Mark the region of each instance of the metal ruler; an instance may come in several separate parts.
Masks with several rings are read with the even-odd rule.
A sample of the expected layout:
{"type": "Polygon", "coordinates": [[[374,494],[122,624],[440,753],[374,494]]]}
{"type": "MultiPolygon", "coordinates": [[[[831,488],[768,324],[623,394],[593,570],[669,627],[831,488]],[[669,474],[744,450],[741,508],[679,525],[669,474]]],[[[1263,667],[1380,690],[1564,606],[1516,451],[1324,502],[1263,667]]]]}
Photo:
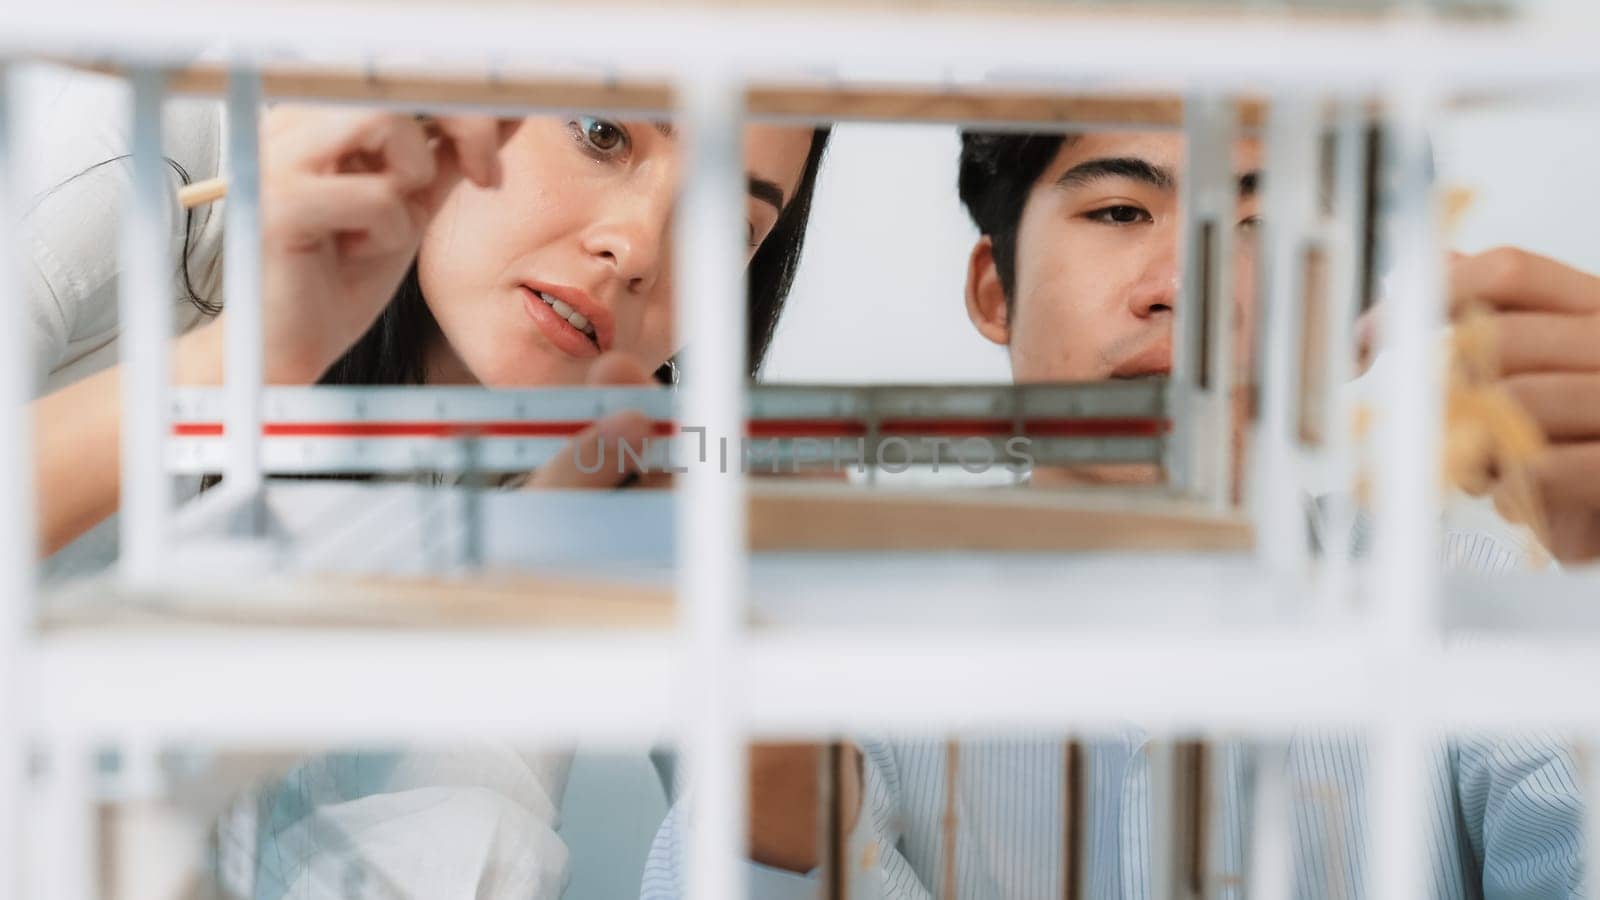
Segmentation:
{"type": "MultiPolygon", "coordinates": [[[[1160,461],[1170,423],[1165,379],[1024,385],[757,385],[747,391],[747,420],[743,434],[720,435],[674,417],[674,392],[667,387],[502,389],[451,387],[288,387],[263,390],[263,470],[273,474],[331,474],[429,472],[517,472],[538,467],[597,419],[620,410],[639,410],[654,421],[650,446],[627,448],[654,469],[705,463],[749,471],[787,470],[800,466],[895,468],[913,465],[982,466],[1160,461]]],[[[169,461],[172,471],[191,474],[220,472],[226,460],[224,393],[219,389],[174,390],[169,461]]]]}

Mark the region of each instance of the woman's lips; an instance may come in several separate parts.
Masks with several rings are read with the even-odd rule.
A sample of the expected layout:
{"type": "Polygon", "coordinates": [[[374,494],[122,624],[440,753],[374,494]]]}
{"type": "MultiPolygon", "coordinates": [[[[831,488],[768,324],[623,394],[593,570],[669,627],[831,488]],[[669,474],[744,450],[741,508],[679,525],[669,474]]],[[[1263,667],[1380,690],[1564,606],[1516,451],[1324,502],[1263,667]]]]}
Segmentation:
{"type": "Polygon", "coordinates": [[[562,351],[575,358],[595,358],[601,353],[597,344],[553,309],[531,288],[521,286],[525,311],[549,342],[562,351]]]}

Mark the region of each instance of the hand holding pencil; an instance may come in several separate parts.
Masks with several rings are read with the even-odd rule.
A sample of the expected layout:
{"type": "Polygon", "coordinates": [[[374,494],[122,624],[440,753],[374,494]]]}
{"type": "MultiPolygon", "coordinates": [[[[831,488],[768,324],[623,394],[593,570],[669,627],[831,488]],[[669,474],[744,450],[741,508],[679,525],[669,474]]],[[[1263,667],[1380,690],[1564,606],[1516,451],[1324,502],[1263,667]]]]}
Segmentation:
{"type": "MultiPolygon", "coordinates": [[[[261,132],[261,165],[264,345],[267,383],[306,384],[315,382],[372,324],[387,305],[416,256],[425,227],[463,178],[484,189],[499,185],[499,149],[511,131],[490,117],[445,117],[426,119],[379,110],[330,107],[280,106],[264,115],[261,132]]],[[[187,186],[179,197],[185,208],[213,201],[226,193],[227,181],[218,179],[187,186]]]]}

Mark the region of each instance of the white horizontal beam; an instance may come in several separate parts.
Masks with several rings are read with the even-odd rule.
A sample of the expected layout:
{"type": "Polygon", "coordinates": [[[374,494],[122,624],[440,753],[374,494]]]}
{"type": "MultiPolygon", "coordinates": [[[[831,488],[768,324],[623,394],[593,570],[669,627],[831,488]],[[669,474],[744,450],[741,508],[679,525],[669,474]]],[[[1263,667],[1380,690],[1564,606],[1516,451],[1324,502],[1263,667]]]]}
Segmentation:
{"type": "Polygon", "coordinates": [[[671,645],[667,636],[556,634],[538,636],[267,630],[255,633],[195,628],[180,636],[157,636],[128,629],[95,634],[69,634],[42,638],[28,656],[25,682],[35,690],[36,729],[48,735],[141,741],[184,740],[296,746],[400,740],[446,741],[494,735],[531,742],[578,737],[649,743],[668,730],[674,710],[669,690],[671,645]]]}
{"type": "Polygon", "coordinates": [[[368,53],[379,59],[462,59],[536,60],[573,71],[610,72],[591,48],[602,48],[606,60],[627,60],[615,70],[665,76],[685,69],[774,74],[831,71],[909,72],[912,78],[943,78],[952,59],[962,60],[962,72],[1004,73],[1019,83],[1061,83],[1088,78],[1102,84],[1258,90],[1261,72],[1271,71],[1277,89],[1369,90],[1423,76],[1442,87],[1497,93],[1558,81],[1570,83],[1600,75],[1592,20],[1547,17],[1515,22],[1449,24],[1424,20],[1289,20],[1226,16],[1116,16],[1066,12],[996,14],[974,3],[971,11],[854,11],[848,16],[817,16],[814,10],[672,4],[657,9],[629,8],[624,15],[597,16],[583,7],[414,5],[270,3],[259,0],[226,6],[195,2],[163,4],[157,16],[143,3],[26,4],[9,13],[0,54],[46,54],[92,60],[139,58],[185,64],[201,51],[223,45],[239,56],[271,59],[292,48],[297,59],[363,61],[368,53]]]}
{"type": "MultiPolygon", "coordinates": [[[[200,628],[186,635],[160,637],[127,632],[45,637],[22,671],[36,693],[34,731],[52,739],[188,740],[275,746],[492,737],[532,742],[580,739],[648,743],[676,733],[680,722],[670,683],[672,643],[664,635],[441,635],[291,630],[258,633],[200,628]]],[[[1388,688],[1377,677],[1365,644],[1355,637],[1317,637],[1285,629],[1156,636],[1125,630],[983,632],[930,630],[921,633],[819,630],[749,635],[734,656],[740,716],[755,734],[775,737],[871,731],[1022,730],[1137,722],[1154,730],[1214,727],[1274,735],[1291,726],[1361,727],[1381,713],[1388,688]]],[[[1406,674],[1417,685],[1429,728],[1462,731],[1561,728],[1590,733],[1600,730],[1600,706],[1583,686],[1600,683],[1600,640],[1551,647],[1547,642],[1483,642],[1418,658],[1406,674]]]]}

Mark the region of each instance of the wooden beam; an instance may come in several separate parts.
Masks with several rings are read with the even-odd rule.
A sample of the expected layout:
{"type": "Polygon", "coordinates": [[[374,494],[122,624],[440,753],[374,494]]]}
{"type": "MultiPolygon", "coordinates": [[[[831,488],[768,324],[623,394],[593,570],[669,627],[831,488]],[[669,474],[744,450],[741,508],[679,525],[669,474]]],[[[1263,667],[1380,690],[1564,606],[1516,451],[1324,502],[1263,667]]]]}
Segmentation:
{"type": "Polygon", "coordinates": [[[491,573],[456,578],[391,576],[277,575],[237,590],[199,585],[154,593],[118,593],[114,586],[75,590],[95,603],[48,603],[41,625],[48,630],[106,626],[237,625],[321,627],[434,628],[473,628],[505,626],[563,628],[669,628],[675,620],[671,585],[491,573]]]}
{"type": "MultiPolygon", "coordinates": [[[[1054,92],[1040,89],[1006,90],[977,85],[946,86],[937,88],[857,85],[821,86],[759,85],[748,91],[747,110],[753,118],[797,119],[821,122],[849,120],[930,123],[1010,124],[1016,126],[1152,129],[1176,129],[1182,126],[1183,100],[1169,95],[1131,95],[1054,92]]],[[[1256,99],[1238,102],[1239,123],[1246,130],[1258,128],[1263,121],[1264,104],[1256,99]]]]}
{"type": "MultiPolygon", "coordinates": [[[[858,84],[756,84],[747,92],[746,113],[753,119],[801,120],[808,122],[862,121],[993,124],[1047,127],[1174,129],[1182,125],[1182,99],[1172,95],[1056,92],[1042,89],[1003,89],[983,85],[905,86],[858,84]]],[[[263,95],[278,100],[365,102],[427,106],[467,104],[506,109],[606,111],[668,117],[675,107],[672,89],[664,83],[594,77],[381,69],[266,62],[261,71],[263,95]]],[[[177,94],[221,96],[226,88],[228,69],[217,63],[198,63],[167,70],[167,89],[177,94]]],[[[1251,98],[1238,102],[1239,125],[1247,130],[1261,126],[1264,103],[1251,98]]],[[[120,76],[124,70],[110,62],[66,63],[102,74],[120,76]]]]}
{"type": "Polygon", "coordinates": [[[1056,494],[1050,491],[997,488],[931,492],[868,490],[847,485],[785,484],[774,481],[751,484],[748,521],[751,551],[1189,551],[1212,552],[1245,551],[1253,547],[1252,527],[1242,515],[1219,516],[1155,498],[1115,498],[1056,494]]]}
{"type": "MultiPolygon", "coordinates": [[[[264,96],[277,100],[380,102],[423,106],[465,104],[493,107],[628,113],[657,116],[670,114],[674,106],[673,91],[664,83],[596,77],[508,75],[447,71],[360,69],[333,66],[265,63],[260,70],[264,96]]],[[[167,69],[166,89],[174,93],[220,96],[226,91],[227,67],[209,62],[167,69]]],[[[121,76],[124,70],[115,64],[70,62],[65,64],[102,74],[121,76]]]]}
{"type": "MultiPolygon", "coordinates": [[[[99,579],[76,583],[46,605],[40,626],[51,632],[75,628],[219,625],[380,628],[668,628],[674,623],[674,589],[668,583],[491,572],[457,576],[276,574],[242,586],[178,585],[164,590],[132,593],[99,579]]],[[[1156,497],[1101,497],[1009,488],[932,491],[885,491],[808,480],[755,480],[750,487],[748,523],[751,552],[840,551],[863,553],[891,551],[1125,551],[1238,552],[1252,548],[1252,529],[1242,516],[1217,516],[1156,497]]]]}

